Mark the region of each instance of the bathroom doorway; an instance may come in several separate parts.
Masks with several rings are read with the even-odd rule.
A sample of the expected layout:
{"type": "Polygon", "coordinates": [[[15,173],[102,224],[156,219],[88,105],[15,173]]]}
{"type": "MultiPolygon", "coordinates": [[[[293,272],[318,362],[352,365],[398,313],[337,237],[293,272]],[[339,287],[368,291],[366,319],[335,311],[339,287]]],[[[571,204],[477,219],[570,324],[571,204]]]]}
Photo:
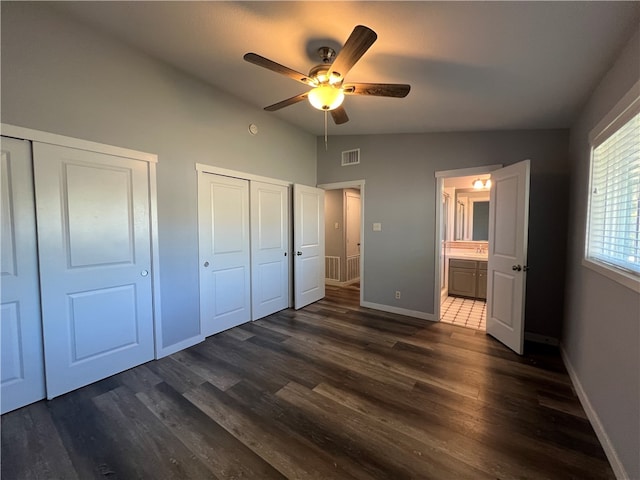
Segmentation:
{"type": "Polygon", "coordinates": [[[436,213],[438,229],[436,260],[437,286],[434,302],[437,319],[442,322],[482,331],[486,331],[486,307],[488,244],[488,220],[490,200],[491,172],[501,166],[489,166],[479,168],[456,170],[436,173],[439,204],[436,213]]]}

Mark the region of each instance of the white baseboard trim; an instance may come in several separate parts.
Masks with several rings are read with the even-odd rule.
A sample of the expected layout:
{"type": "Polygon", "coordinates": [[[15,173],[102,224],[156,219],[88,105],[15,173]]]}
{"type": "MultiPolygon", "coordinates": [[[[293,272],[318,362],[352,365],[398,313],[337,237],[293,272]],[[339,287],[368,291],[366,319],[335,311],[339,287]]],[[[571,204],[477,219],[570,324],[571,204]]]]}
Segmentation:
{"type": "Polygon", "coordinates": [[[392,306],[362,301],[361,306],[369,308],[386,312],[418,318],[430,321],[437,321],[436,317],[432,314],[392,306]]]}
{"type": "Polygon", "coordinates": [[[539,334],[526,332],[525,331],[524,336],[525,340],[537,343],[545,344],[555,346],[559,346],[560,344],[559,340],[555,338],[539,334]]]}
{"type": "Polygon", "coordinates": [[[576,373],[562,344],[560,344],[560,349],[563,361],[578,397],[593,428],[597,436],[610,463],[615,475],[618,480],[629,480],[630,478],[618,456],[596,412],[592,406],[585,391],[584,390],[576,373]]]}

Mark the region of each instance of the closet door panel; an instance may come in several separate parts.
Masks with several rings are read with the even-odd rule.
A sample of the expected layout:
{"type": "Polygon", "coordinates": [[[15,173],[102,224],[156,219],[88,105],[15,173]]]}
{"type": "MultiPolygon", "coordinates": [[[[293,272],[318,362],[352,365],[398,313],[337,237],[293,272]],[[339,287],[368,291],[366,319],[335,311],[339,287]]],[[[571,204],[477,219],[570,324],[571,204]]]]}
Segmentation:
{"type": "Polygon", "coordinates": [[[34,158],[45,350],[47,394],[50,398],[151,360],[154,354],[149,196],[149,172],[147,162],[127,158],[51,145],[34,143],[34,158]]]}
{"type": "Polygon", "coordinates": [[[2,137],[0,192],[1,228],[1,291],[0,324],[1,353],[0,408],[2,414],[41,399],[45,397],[44,371],[36,240],[36,226],[31,153],[30,144],[26,141],[2,137]]]}
{"type": "Polygon", "coordinates": [[[289,245],[289,192],[287,186],[275,185],[251,180],[251,247],[252,269],[252,319],[256,320],[289,307],[289,259],[288,255],[289,245]]]}
{"type": "Polygon", "coordinates": [[[200,309],[202,334],[209,336],[251,320],[251,272],[250,249],[249,200],[249,182],[245,180],[200,172],[198,188],[199,245],[200,259],[200,309]]]}

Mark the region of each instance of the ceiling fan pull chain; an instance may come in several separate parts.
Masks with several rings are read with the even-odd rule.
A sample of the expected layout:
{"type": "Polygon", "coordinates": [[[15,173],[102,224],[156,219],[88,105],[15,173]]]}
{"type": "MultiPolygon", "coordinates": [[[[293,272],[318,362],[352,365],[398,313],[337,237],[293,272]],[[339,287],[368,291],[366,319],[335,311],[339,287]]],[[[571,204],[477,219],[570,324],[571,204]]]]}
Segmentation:
{"type": "Polygon", "coordinates": [[[324,137],[325,143],[325,151],[329,150],[328,149],[328,133],[327,135],[328,127],[328,112],[326,109],[324,112],[324,127],[325,133],[324,137]]]}

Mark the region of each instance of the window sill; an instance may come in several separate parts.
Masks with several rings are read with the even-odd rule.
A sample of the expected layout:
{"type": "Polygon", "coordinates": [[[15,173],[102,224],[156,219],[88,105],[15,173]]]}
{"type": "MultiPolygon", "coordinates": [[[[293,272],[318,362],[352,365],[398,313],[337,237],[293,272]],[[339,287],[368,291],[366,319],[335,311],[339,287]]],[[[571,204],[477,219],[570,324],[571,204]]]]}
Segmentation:
{"type": "Polygon", "coordinates": [[[626,287],[640,294],[640,278],[633,275],[625,273],[607,265],[588,259],[582,259],[582,265],[626,287]]]}

